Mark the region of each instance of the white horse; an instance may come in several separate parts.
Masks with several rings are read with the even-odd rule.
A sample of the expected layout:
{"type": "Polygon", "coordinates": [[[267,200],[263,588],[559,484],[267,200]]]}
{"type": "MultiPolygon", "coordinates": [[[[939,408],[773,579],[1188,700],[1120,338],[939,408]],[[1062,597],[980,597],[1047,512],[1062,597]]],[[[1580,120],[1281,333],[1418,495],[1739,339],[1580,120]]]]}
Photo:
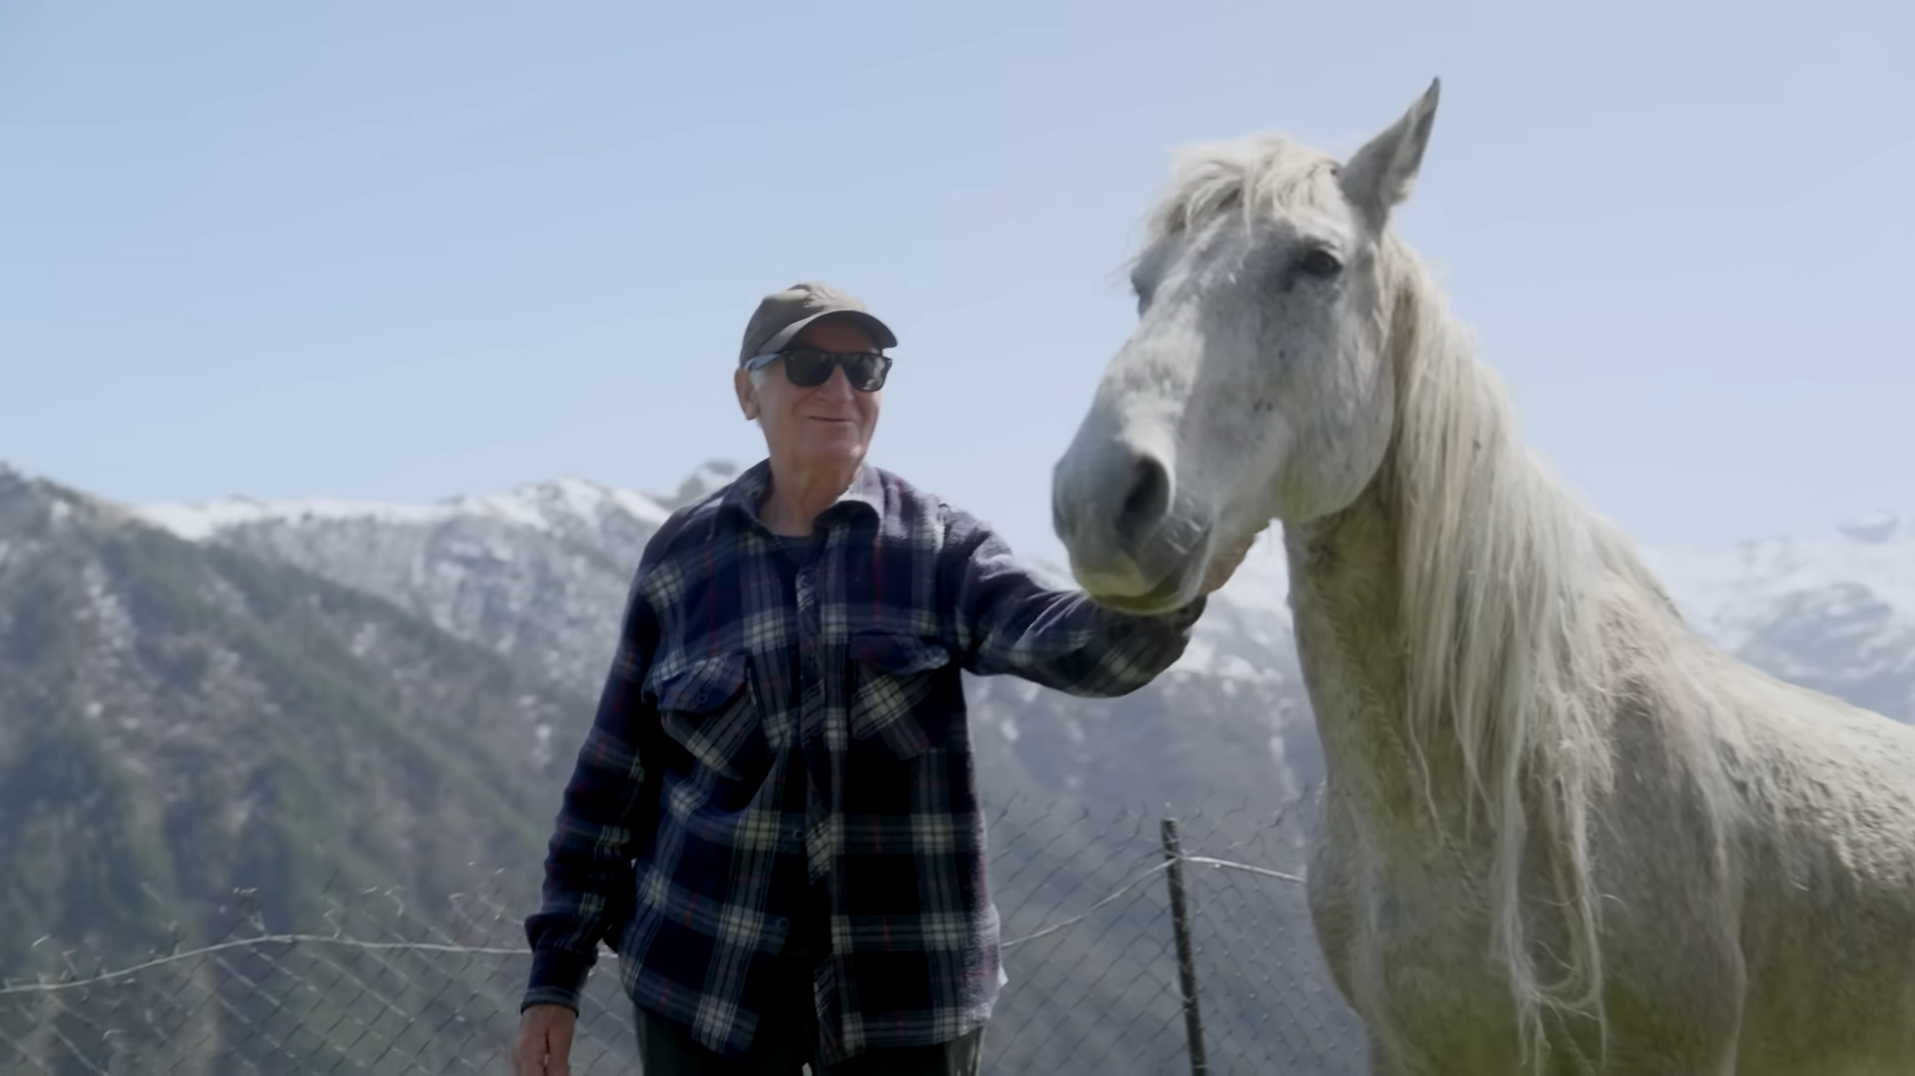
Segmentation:
{"type": "Polygon", "coordinates": [[[1210,558],[1281,522],[1298,644],[1329,770],[1307,888],[1317,937],[1340,990],[1368,1028],[1372,1073],[1915,1074],[1915,730],[1766,676],[1710,648],[1686,626],[1625,535],[1575,501],[1524,448],[1503,391],[1412,251],[1387,228],[1390,213],[1410,192],[1432,130],[1438,86],[1345,162],[1277,137],[1199,148],[1158,207],[1133,274],[1141,320],[1109,366],[1078,434],[1054,472],[1054,519],[1080,585],[1109,607],[1148,614],[1190,601],[1210,558]]]}

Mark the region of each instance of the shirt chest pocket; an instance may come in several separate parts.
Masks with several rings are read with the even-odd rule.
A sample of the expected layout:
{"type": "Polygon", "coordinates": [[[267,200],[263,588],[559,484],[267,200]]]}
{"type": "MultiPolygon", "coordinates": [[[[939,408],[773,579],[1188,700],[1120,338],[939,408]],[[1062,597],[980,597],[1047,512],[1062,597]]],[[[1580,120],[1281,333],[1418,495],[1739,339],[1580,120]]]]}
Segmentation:
{"type": "Polygon", "coordinates": [[[739,653],[691,660],[667,675],[659,676],[651,686],[664,733],[701,764],[728,780],[747,781],[762,778],[772,762],[761,715],[751,682],[747,654],[739,653]]]}
{"type": "Polygon", "coordinates": [[[950,675],[951,654],[936,642],[908,634],[872,631],[857,634],[851,637],[848,712],[850,730],[854,740],[879,745],[898,758],[912,758],[941,743],[956,709],[956,699],[947,704],[933,698],[950,675]]]}

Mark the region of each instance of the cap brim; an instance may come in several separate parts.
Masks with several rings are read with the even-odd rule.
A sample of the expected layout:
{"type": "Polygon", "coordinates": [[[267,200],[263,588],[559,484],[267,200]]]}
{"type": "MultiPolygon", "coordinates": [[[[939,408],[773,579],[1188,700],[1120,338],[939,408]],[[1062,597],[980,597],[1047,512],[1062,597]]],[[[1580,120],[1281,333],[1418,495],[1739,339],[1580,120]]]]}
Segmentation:
{"type": "Polygon", "coordinates": [[[888,348],[898,346],[895,334],[880,319],[866,312],[849,310],[832,310],[822,312],[792,323],[773,335],[759,350],[760,355],[779,351],[788,345],[793,338],[814,322],[827,318],[853,319],[862,326],[878,348],[888,348]]]}

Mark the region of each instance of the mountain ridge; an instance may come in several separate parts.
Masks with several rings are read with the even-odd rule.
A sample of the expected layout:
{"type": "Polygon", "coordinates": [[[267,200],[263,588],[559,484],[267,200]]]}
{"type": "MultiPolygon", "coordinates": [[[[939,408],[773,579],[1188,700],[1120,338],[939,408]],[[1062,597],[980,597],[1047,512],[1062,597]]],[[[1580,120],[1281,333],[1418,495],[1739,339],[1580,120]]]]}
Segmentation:
{"type": "MultiPolygon", "coordinates": [[[[594,691],[609,660],[630,574],[660,514],[715,490],[744,469],[734,461],[714,460],[696,467],[672,494],[620,491],[574,478],[522,485],[504,493],[442,501],[436,514],[366,505],[358,517],[257,507],[240,514],[218,506],[134,506],[129,509],[154,523],[182,527],[181,519],[228,518],[201,538],[291,562],[335,580],[376,590],[459,636],[528,662],[556,681],[594,691]]],[[[1047,789],[1086,798],[1183,798],[1196,781],[1211,787],[1302,788],[1321,778],[1320,751],[1291,633],[1287,566],[1278,527],[1260,538],[1231,582],[1214,597],[1183,658],[1134,699],[1076,701],[1024,684],[974,678],[967,680],[981,769],[1008,790],[1047,789]],[[1151,767],[1135,761],[1152,753],[1185,762],[1151,767]]],[[[1915,719],[1915,529],[1899,516],[1880,514],[1841,524],[1822,535],[1760,539],[1725,547],[1637,547],[1694,627],[1712,643],[1774,675],[1838,695],[1907,722],[1915,719]]],[[[1060,586],[1072,586],[1067,570],[1040,557],[1025,562],[1060,586]]]]}
{"type": "MultiPolygon", "coordinates": [[[[1874,512],[1804,535],[1777,535],[1722,545],[1636,545],[1647,563],[1697,630],[1724,649],[1736,653],[1767,623],[1767,610],[1797,592],[1860,586],[1890,607],[1892,620],[1915,630],[1915,513],[1874,512]]],[[[502,519],[529,520],[538,514],[531,505],[562,500],[575,489],[599,490],[600,502],[630,511],[634,520],[654,526],[671,510],[733,479],[744,468],[734,461],[714,460],[695,468],[672,496],[602,485],[573,477],[518,486],[502,493],[446,499],[426,506],[381,502],[265,502],[235,499],[189,504],[128,505],[128,510],[189,539],[201,540],[269,521],[284,525],[358,513],[359,518],[385,517],[402,524],[490,513],[502,519]]],[[[1226,602],[1288,622],[1287,572],[1275,527],[1260,540],[1223,594],[1226,602]]],[[[1028,561],[1058,582],[1069,585],[1068,570],[1044,557],[1028,561]]]]}

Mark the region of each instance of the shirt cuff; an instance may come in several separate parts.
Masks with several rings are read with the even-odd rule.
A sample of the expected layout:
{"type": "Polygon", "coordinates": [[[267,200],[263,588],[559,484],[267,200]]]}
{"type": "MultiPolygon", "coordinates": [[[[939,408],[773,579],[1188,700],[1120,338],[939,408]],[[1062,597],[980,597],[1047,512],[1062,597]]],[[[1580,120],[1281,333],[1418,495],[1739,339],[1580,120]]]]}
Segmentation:
{"type": "Polygon", "coordinates": [[[586,978],[594,962],[592,957],[561,949],[534,950],[528,986],[522,997],[520,1012],[535,1004],[557,1004],[578,1012],[586,978]]]}

